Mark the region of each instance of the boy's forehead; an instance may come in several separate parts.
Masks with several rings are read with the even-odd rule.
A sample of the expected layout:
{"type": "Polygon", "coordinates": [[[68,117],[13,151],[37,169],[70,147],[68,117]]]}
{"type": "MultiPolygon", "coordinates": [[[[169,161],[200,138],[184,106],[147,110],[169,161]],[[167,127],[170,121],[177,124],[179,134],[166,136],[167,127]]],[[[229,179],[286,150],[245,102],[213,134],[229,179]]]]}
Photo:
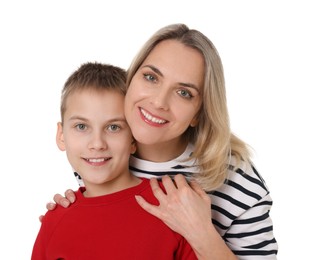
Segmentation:
{"type": "Polygon", "coordinates": [[[68,97],[67,101],[65,114],[70,117],[71,114],[77,114],[75,113],[86,115],[90,118],[94,118],[99,115],[105,117],[109,115],[111,116],[115,114],[119,115],[124,117],[124,94],[118,91],[114,90],[104,89],[100,90],[96,89],[86,89],[81,91],[77,91],[73,93],[68,97]]]}
{"type": "Polygon", "coordinates": [[[72,91],[72,94],[77,93],[81,94],[85,93],[104,94],[118,94],[122,96],[124,96],[124,95],[120,89],[120,87],[113,87],[115,88],[110,87],[106,87],[102,86],[103,87],[93,86],[86,86],[88,87],[80,88],[79,88],[74,91],[72,91]]]}

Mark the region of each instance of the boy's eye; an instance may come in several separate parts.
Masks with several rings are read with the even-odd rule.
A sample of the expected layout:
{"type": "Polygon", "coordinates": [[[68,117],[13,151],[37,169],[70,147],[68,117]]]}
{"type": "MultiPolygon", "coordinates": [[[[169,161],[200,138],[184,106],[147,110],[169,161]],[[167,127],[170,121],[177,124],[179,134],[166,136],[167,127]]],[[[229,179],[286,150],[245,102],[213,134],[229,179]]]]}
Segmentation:
{"type": "Polygon", "coordinates": [[[192,98],[192,94],[188,91],[183,89],[176,92],[181,96],[185,98],[189,98],[188,99],[192,98]]]}
{"type": "Polygon", "coordinates": [[[117,125],[109,125],[108,128],[109,131],[114,132],[121,130],[119,129],[121,128],[117,125]]]}
{"type": "Polygon", "coordinates": [[[86,128],[87,128],[85,124],[77,124],[75,127],[76,129],[82,131],[86,130],[86,128]]]}

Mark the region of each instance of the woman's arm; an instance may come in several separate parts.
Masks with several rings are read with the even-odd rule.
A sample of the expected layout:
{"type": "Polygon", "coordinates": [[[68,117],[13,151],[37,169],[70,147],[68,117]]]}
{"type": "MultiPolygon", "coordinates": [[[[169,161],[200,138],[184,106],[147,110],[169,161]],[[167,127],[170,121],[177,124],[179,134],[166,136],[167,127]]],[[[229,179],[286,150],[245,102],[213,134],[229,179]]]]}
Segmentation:
{"type": "Polygon", "coordinates": [[[189,185],[183,175],[178,174],[174,178],[174,182],[167,176],[162,177],[162,182],[166,192],[161,189],[156,179],[151,179],[151,186],[154,194],[159,202],[159,206],[155,206],[148,203],[140,196],[136,196],[137,201],[143,209],[162,220],[171,229],[185,237],[193,249],[200,260],[205,259],[214,260],[237,259],[236,257],[223,240],[212,224],[211,215],[211,201],[209,197],[197,183],[192,183],[189,185]]]}

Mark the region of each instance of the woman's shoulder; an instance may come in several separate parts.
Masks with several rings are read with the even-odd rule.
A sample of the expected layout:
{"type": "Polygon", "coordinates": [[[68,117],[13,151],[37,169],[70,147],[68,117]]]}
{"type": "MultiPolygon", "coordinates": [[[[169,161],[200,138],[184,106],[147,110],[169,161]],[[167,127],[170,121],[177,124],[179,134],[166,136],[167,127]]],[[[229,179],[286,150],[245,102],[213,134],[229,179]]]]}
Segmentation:
{"type": "Polygon", "coordinates": [[[269,194],[269,190],[264,180],[259,172],[252,162],[248,161],[241,161],[237,162],[236,158],[232,157],[230,162],[228,166],[229,167],[226,180],[219,188],[212,193],[213,196],[227,199],[244,203],[248,206],[255,204],[269,194]]]}
{"type": "Polygon", "coordinates": [[[230,164],[227,166],[229,167],[226,182],[232,182],[237,183],[241,185],[245,188],[247,187],[250,188],[257,187],[262,190],[266,193],[270,192],[269,191],[266,185],[266,183],[262,176],[259,172],[256,167],[253,163],[252,161],[246,161],[240,160],[242,161],[237,162],[236,158],[232,157],[230,164]]]}
{"type": "Polygon", "coordinates": [[[272,230],[272,222],[269,216],[269,213],[272,206],[272,200],[265,182],[261,175],[251,161],[240,161],[238,164],[233,157],[229,165],[228,175],[223,185],[212,193],[210,195],[212,203],[212,214],[213,222],[220,235],[229,241],[229,247],[234,250],[245,254],[251,252],[257,256],[261,256],[269,251],[272,256],[271,250],[276,253],[277,245],[272,230]],[[238,244],[241,237],[242,245],[238,244]],[[257,243],[262,246],[256,247],[257,243]]]}

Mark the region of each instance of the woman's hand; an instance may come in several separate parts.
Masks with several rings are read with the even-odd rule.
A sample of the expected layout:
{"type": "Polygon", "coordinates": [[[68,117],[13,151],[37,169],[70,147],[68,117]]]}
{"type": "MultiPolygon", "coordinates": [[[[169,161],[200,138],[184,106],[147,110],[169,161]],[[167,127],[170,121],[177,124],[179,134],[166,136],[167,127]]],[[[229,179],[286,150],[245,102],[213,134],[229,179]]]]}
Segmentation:
{"type": "Polygon", "coordinates": [[[136,196],[137,201],[143,209],[162,220],[166,225],[176,232],[182,235],[188,239],[188,235],[200,231],[201,225],[205,225],[205,223],[211,223],[211,203],[210,199],[203,189],[195,182],[193,182],[189,185],[184,176],[179,174],[174,177],[174,182],[169,176],[165,176],[161,179],[166,192],[166,193],[161,189],[156,179],[151,179],[150,182],[153,193],[159,202],[159,206],[152,205],[147,202],[140,196],[136,196]]]}
{"type": "Polygon", "coordinates": [[[165,189],[166,193],[161,189],[156,179],[151,179],[150,182],[153,193],[159,202],[158,206],[150,204],[137,194],[136,198],[137,202],[144,210],[160,219],[170,228],[184,237],[190,244],[199,259],[236,259],[235,255],[232,252],[227,246],[212,224],[211,215],[211,202],[210,198],[200,186],[200,185],[195,182],[188,183],[183,175],[179,174],[174,177],[174,182],[170,177],[166,176],[162,177],[162,182],[165,189]]]}
{"type": "MultiPolygon", "coordinates": [[[[50,202],[46,204],[47,211],[48,210],[53,210],[55,209],[57,205],[59,205],[65,208],[69,207],[70,205],[70,204],[74,203],[76,198],[74,193],[73,190],[69,189],[68,189],[63,196],[60,194],[55,194],[53,198],[53,200],[56,202],[50,202]]],[[[39,217],[40,222],[42,222],[43,217],[44,219],[44,214],[39,217]]]]}

